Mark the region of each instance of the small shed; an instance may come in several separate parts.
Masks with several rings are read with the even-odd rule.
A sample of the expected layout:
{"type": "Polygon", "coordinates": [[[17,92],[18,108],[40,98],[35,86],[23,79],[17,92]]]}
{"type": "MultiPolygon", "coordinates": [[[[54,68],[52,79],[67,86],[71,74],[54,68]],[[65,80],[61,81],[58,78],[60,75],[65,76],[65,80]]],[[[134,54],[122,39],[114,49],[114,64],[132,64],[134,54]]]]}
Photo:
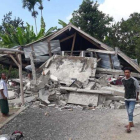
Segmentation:
{"type": "Polygon", "coordinates": [[[117,48],[115,50],[112,48],[93,37],[76,27],[70,23],[65,27],[58,31],[52,34],[32,43],[23,46],[23,50],[25,54],[25,59],[28,60],[29,58],[29,52],[34,51],[38,62],[45,62],[48,58],[54,54],[62,54],[63,56],[63,53],[70,55],[82,55],[92,57],[96,57],[99,59],[101,58],[99,65],[99,67],[107,69],[114,69],[119,70],[124,68],[125,67],[131,67],[133,71],[134,72],[139,73],[140,69],[138,65],[130,58],[117,48]]]}

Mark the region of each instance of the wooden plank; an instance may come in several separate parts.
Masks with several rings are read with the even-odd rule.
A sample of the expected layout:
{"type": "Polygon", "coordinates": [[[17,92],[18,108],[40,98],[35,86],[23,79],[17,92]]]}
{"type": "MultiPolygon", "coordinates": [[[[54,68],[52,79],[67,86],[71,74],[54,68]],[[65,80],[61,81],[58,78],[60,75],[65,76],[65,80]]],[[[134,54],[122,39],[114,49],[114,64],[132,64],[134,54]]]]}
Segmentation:
{"type": "Polygon", "coordinates": [[[109,56],[109,57],[111,69],[114,69],[112,60],[111,55],[110,53],[109,56]]]}
{"type": "Polygon", "coordinates": [[[109,51],[96,49],[89,49],[91,48],[87,49],[87,51],[92,52],[102,53],[107,54],[115,54],[117,52],[113,51],[109,51]]]}
{"type": "Polygon", "coordinates": [[[60,43],[65,41],[73,37],[74,37],[75,34],[72,35],[67,37],[61,40],[60,39],[60,43]]]}
{"type": "Polygon", "coordinates": [[[8,53],[12,52],[10,53],[15,52],[23,54],[25,52],[23,51],[22,51],[14,49],[1,48],[0,47],[0,52],[2,52],[6,51],[7,53],[10,52],[8,53]]]}
{"type": "Polygon", "coordinates": [[[128,63],[136,70],[140,73],[140,67],[136,64],[126,55],[121,51],[119,49],[118,54],[120,57],[121,57],[128,63]]]}
{"type": "Polygon", "coordinates": [[[34,51],[34,49],[33,44],[31,45],[32,51],[34,51]]]}
{"type": "Polygon", "coordinates": [[[18,67],[19,67],[20,64],[19,64],[13,56],[14,55],[10,55],[10,56],[14,62],[15,62],[18,67]]]}
{"type": "Polygon", "coordinates": [[[73,39],[73,41],[71,51],[71,57],[73,54],[73,52],[75,44],[76,37],[76,33],[75,32],[73,39]]]}
{"type": "MultiPolygon", "coordinates": [[[[124,71],[122,70],[109,69],[97,68],[97,73],[102,74],[116,75],[124,76],[124,71]]],[[[131,72],[131,74],[133,77],[140,78],[140,74],[138,73],[131,72]]]]}
{"type": "Polygon", "coordinates": [[[48,37],[47,42],[51,41],[53,39],[62,33],[69,29],[69,25],[65,27],[52,35],[53,36],[48,37]]]}
{"type": "Polygon", "coordinates": [[[20,60],[19,69],[19,74],[20,82],[20,86],[21,100],[23,106],[24,104],[24,98],[23,85],[22,72],[22,61],[21,54],[18,54],[19,62],[20,60]]]}

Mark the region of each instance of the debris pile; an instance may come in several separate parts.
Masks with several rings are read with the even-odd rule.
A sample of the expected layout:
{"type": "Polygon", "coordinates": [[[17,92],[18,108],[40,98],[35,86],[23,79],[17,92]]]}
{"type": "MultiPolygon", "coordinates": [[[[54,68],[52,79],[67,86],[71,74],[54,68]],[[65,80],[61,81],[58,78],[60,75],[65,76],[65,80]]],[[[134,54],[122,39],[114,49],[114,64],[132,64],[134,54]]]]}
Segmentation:
{"type": "Polygon", "coordinates": [[[96,77],[100,75],[98,73],[96,76],[97,64],[97,60],[98,59],[89,57],[63,56],[54,55],[54,56],[50,58],[47,62],[42,65],[42,73],[40,77],[37,79],[36,85],[34,81],[30,81],[30,82],[26,84],[25,88],[27,91],[27,89],[32,91],[32,93],[37,93],[38,91],[39,97],[42,101],[43,101],[49,106],[54,106],[56,105],[61,107],[61,109],[72,109],[74,104],[76,106],[82,106],[84,110],[85,109],[105,108],[120,109],[125,107],[124,104],[124,97],[123,99],[124,93],[123,86],[119,85],[111,85],[109,79],[105,74],[101,75],[101,77],[96,77]]]}

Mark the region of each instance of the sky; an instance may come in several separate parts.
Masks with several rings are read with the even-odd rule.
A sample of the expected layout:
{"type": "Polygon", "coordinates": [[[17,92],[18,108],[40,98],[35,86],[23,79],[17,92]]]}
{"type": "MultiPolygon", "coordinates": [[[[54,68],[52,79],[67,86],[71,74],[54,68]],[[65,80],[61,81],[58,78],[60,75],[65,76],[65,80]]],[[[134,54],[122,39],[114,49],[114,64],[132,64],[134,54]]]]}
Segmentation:
{"type": "MultiPolygon", "coordinates": [[[[43,15],[46,25],[46,29],[48,29],[51,27],[55,26],[59,26],[58,23],[58,19],[60,19],[68,23],[74,10],[77,10],[82,2],[84,0],[49,0],[51,1],[44,0],[44,6],[43,15]]],[[[139,9],[140,1],[140,0],[97,0],[99,4],[100,4],[99,9],[105,13],[110,15],[111,16],[116,20],[114,21],[120,21],[121,19],[122,18],[127,19],[131,13],[136,12],[140,12],[140,7],[139,9]]],[[[0,9],[0,25],[4,14],[9,13],[7,12],[12,11],[13,15],[13,19],[15,17],[20,17],[24,22],[24,23],[28,22],[29,24],[34,26],[34,20],[30,13],[27,9],[23,9],[22,6],[22,0],[1,0],[0,9]]],[[[38,30],[40,27],[40,9],[39,11],[37,6],[36,9],[38,10],[39,14],[37,17],[37,24],[38,30]]]]}

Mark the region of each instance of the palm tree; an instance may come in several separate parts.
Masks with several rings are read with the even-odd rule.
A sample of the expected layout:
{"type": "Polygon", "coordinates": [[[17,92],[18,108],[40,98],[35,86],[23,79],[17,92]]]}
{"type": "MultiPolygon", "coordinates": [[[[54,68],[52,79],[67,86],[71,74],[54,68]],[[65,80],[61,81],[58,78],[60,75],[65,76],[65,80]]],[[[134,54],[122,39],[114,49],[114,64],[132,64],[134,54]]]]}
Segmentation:
{"type": "MultiPolygon", "coordinates": [[[[39,5],[40,4],[39,8],[41,11],[41,17],[43,17],[43,16],[42,12],[44,8],[43,5],[43,0],[38,0],[39,5]]],[[[49,1],[51,0],[47,0],[49,1]]]]}
{"type": "Polygon", "coordinates": [[[36,20],[38,13],[39,12],[35,11],[35,6],[39,0],[22,0],[23,6],[23,8],[26,8],[31,12],[33,17],[34,17],[36,30],[36,35],[37,33],[37,25],[36,20]]]}
{"type": "Polygon", "coordinates": [[[43,5],[43,1],[42,0],[38,0],[39,4],[40,4],[39,8],[41,11],[41,17],[43,17],[43,16],[42,12],[44,8],[43,5]]]}

